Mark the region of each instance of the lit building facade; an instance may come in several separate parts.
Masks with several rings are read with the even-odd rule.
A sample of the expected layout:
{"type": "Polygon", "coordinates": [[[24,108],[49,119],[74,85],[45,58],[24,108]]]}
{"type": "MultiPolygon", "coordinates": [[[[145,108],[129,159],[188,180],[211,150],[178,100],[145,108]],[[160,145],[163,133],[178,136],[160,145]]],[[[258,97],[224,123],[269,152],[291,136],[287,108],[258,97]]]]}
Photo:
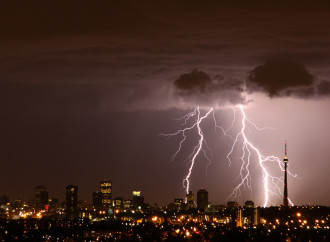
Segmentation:
{"type": "Polygon", "coordinates": [[[181,198],[176,198],[178,199],[174,199],[174,203],[176,207],[177,210],[182,210],[184,206],[184,200],[181,198]]]}
{"type": "Polygon", "coordinates": [[[100,188],[101,196],[102,206],[106,208],[107,208],[111,207],[112,201],[112,182],[107,180],[105,180],[100,182],[100,188]]]}
{"type": "Polygon", "coordinates": [[[66,218],[72,220],[78,218],[78,187],[73,185],[69,185],[67,186],[66,187],[66,218]]]}
{"type": "Polygon", "coordinates": [[[189,191],[189,192],[186,196],[187,207],[190,208],[194,208],[195,206],[194,200],[194,196],[192,192],[193,191],[189,191]]]}
{"type": "Polygon", "coordinates": [[[118,209],[122,209],[123,207],[123,198],[118,198],[118,197],[114,199],[113,200],[113,204],[114,208],[118,209]]]}
{"type": "Polygon", "coordinates": [[[145,197],[141,196],[141,191],[133,191],[133,198],[132,203],[133,201],[133,207],[136,209],[141,210],[144,206],[144,198],[145,197]]]}
{"type": "Polygon", "coordinates": [[[130,209],[132,206],[132,200],[127,199],[129,200],[124,200],[123,203],[123,208],[126,209],[130,209]]]}

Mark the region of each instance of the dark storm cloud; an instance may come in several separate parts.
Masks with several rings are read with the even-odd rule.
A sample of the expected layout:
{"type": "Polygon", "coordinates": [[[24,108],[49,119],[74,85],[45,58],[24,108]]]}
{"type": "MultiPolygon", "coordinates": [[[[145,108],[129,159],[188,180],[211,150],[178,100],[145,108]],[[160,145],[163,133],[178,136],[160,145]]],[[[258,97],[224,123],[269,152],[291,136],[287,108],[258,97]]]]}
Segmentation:
{"type": "Polygon", "coordinates": [[[287,60],[268,60],[262,65],[258,66],[251,71],[248,78],[251,83],[256,85],[261,88],[268,93],[270,97],[277,96],[281,96],[282,91],[291,88],[305,86],[310,86],[313,82],[313,76],[309,73],[304,65],[295,61],[287,60]]]}
{"type": "Polygon", "coordinates": [[[184,101],[186,105],[194,105],[219,106],[223,106],[228,104],[232,104],[245,103],[245,99],[243,95],[243,82],[237,80],[224,78],[223,76],[217,75],[212,80],[210,76],[206,73],[195,69],[191,72],[186,74],[182,74],[174,83],[175,89],[175,94],[179,96],[184,101]]]}
{"type": "Polygon", "coordinates": [[[190,73],[181,75],[179,79],[175,80],[174,84],[177,88],[189,93],[200,92],[205,92],[206,87],[212,84],[212,80],[211,79],[205,72],[199,71],[195,69],[190,73]]]}
{"type": "Polygon", "coordinates": [[[292,96],[300,98],[314,98],[329,95],[329,87],[330,83],[324,80],[320,81],[307,70],[306,66],[296,61],[290,60],[273,59],[269,60],[266,60],[265,63],[256,67],[249,73],[247,85],[249,91],[252,92],[257,90],[261,90],[271,97],[279,97],[292,96]]]}
{"type": "MultiPolygon", "coordinates": [[[[99,95],[92,105],[97,110],[121,109],[126,110],[149,109],[185,108],[192,105],[219,105],[241,103],[245,101],[241,94],[242,84],[239,80],[245,80],[246,72],[267,56],[279,56],[302,60],[320,71],[328,72],[322,65],[330,58],[330,36],[324,35],[324,26],[316,23],[326,22],[325,14],[308,12],[313,16],[306,21],[300,17],[306,13],[302,5],[293,12],[289,11],[291,5],[283,12],[280,21],[276,11],[270,11],[267,5],[258,5],[258,10],[248,5],[243,7],[235,4],[225,3],[209,5],[202,1],[195,1],[188,4],[178,1],[155,2],[145,1],[125,1],[119,2],[101,1],[97,3],[86,1],[58,1],[47,4],[42,1],[22,2],[18,10],[12,1],[6,1],[0,8],[0,29],[3,34],[0,61],[0,82],[56,84],[64,90],[79,91],[82,83],[87,87],[85,91],[94,90],[99,95]],[[202,69],[209,76],[211,81],[194,90],[185,90],[171,84],[183,73],[187,73],[196,67],[202,69]],[[222,73],[226,78],[215,78],[216,73],[222,73]],[[306,30],[313,35],[305,36],[306,30]],[[292,28],[287,23],[291,23],[296,28],[292,28]]],[[[310,95],[311,89],[296,88],[281,91],[281,95],[303,96],[310,95]]],[[[45,93],[49,92],[46,85],[40,85],[39,89],[45,88],[45,93]]],[[[312,91],[324,89],[320,86],[312,91]]]]}

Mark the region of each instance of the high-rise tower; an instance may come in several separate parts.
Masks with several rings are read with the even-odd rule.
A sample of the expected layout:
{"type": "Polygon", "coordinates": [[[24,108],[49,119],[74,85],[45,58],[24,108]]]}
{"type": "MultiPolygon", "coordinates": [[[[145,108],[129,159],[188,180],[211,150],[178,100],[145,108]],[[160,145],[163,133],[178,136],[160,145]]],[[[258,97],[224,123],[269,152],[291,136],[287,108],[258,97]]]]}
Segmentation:
{"type": "Polygon", "coordinates": [[[186,199],[187,207],[190,208],[194,208],[195,206],[194,200],[194,196],[192,192],[193,191],[189,191],[189,192],[190,193],[186,194],[186,199]]]}
{"type": "Polygon", "coordinates": [[[287,180],[287,165],[288,161],[287,154],[287,143],[285,140],[285,156],[283,160],[284,164],[284,188],[283,205],[284,207],[288,207],[288,197],[287,180]]]}
{"type": "Polygon", "coordinates": [[[109,208],[111,207],[112,199],[112,182],[108,180],[104,180],[100,182],[100,189],[102,202],[102,206],[105,208],[109,208]]]}
{"type": "Polygon", "coordinates": [[[48,203],[49,205],[49,197],[48,192],[46,187],[42,185],[37,185],[35,188],[35,207],[39,209],[45,209],[45,207],[48,203]]]}
{"type": "Polygon", "coordinates": [[[207,190],[206,190],[203,188],[201,189],[197,192],[197,208],[204,211],[205,210],[208,208],[208,194],[207,190]]]}
{"type": "Polygon", "coordinates": [[[66,218],[72,220],[78,218],[78,209],[77,205],[78,191],[78,187],[73,185],[70,185],[66,186],[66,218]]]}

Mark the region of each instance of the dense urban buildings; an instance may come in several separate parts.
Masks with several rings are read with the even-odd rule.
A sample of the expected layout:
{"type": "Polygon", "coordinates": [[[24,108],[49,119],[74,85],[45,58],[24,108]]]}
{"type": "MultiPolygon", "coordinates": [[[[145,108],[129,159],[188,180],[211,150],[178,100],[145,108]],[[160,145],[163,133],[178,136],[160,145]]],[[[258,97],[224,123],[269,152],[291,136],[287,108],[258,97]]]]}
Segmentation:
{"type": "Polygon", "coordinates": [[[141,190],[132,191],[132,197],[127,199],[120,197],[113,197],[111,180],[100,180],[99,190],[92,193],[92,204],[78,199],[78,185],[66,185],[65,190],[66,200],[60,204],[57,198],[50,198],[46,187],[42,185],[36,185],[32,203],[21,200],[10,201],[9,197],[4,195],[0,197],[0,240],[4,241],[19,240],[136,240],[144,241],[159,240],[171,240],[217,241],[221,240],[242,241],[256,240],[261,241],[269,240],[274,241],[301,241],[305,240],[330,241],[330,208],[322,206],[289,206],[287,194],[287,146],[285,142],[283,206],[256,207],[253,201],[248,200],[242,205],[235,201],[227,201],[227,205],[210,203],[208,190],[202,188],[197,191],[196,200],[192,190],[183,198],[175,198],[172,203],[162,207],[155,204],[147,204],[141,190]]]}
{"type": "Polygon", "coordinates": [[[288,241],[305,240],[330,241],[330,208],[322,206],[296,206],[290,207],[288,202],[287,167],[288,160],[287,155],[287,145],[285,142],[283,206],[256,207],[253,201],[248,200],[242,205],[235,201],[227,201],[227,205],[210,203],[208,190],[202,188],[197,191],[196,200],[192,190],[183,198],[175,198],[172,203],[162,207],[155,204],[147,204],[141,190],[132,191],[132,197],[127,199],[120,197],[113,197],[111,180],[100,180],[98,191],[92,193],[92,204],[78,199],[78,186],[69,184],[65,188],[65,201],[61,203],[55,198],[50,198],[47,189],[43,184],[35,187],[34,198],[28,203],[22,200],[11,201],[7,195],[0,196],[0,240],[96,240],[140,240],[144,241],[155,240],[194,240],[201,241],[205,240],[214,241],[223,240],[246,241],[255,240],[288,241]]]}
{"type": "Polygon", "coordinates": [[[56,198],[49,198],[47,189],[43,186],[36,186],[33,203],[27,203],[22,200],[10,201],[8,196],[0,196],[0,240],[4,241],[19,240],[113,240],[140,240],[144,241],[157,240],[190,240],[201,241],[205,240],[214,241],[222,240],[247,241],[253,240],[262,241],[268,240],[275,241],[302,241],[306,240],[329,241],[330,237],[330,208],[322,206],[291,206],[255,207],[254,201],[248,200],[242,206],[236,201],[228,201],[226,205],[209,203],[208,193],[204,188],[197,190],[197,205],[195,202],[193,192],[189,192],[185,198],[176,198],[166,206],[160,206],[146,203],[141,191],[132,191],[132,199],[127,199],[120,197],[112,198],[112,183],[108,181],[100,181],[100,192],[93,192],[93,204],[78,200],[78,185],[69,185],[65,187],[66,198],[64,203],[59,203],[56,198]]]}

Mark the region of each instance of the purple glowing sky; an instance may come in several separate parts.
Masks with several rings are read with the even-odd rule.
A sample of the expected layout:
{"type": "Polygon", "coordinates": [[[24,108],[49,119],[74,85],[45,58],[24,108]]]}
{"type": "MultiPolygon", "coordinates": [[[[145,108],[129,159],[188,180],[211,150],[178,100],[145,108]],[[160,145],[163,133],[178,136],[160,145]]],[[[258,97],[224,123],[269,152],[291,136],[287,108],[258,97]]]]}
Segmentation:
{"type": "MultiPolygon", "coordinates": [[[[120,3],[83,1],[59,1],[53,2],[35,1],[35,4],[22,3],[19,9],[12,3],[0,3],[0,101],[1,122],[0,129],[1,161],[0,194],[8,194],[12,199],[32,197],[35,184],[44,184],[52,197],[64,198],[65,185],[72,183],[79,186],[79,199],[91,200],[92,192],[97,190],[99,181],[105,178],[112,179],[114,196],[130,198],[132,189],[142,190],[147,202],[169,203],[176,197],[182,197],[184,193],[181,182],[188,168],[180,158],[170,163],[171,155],[175,152],[178,139],[167,140],[156,136],[160,133],[175,131],[180,124],[175,120],[197,105],[220,107],[217,116],[220,124],[230,126],[232,110],[221,110],[224,105],[244,103],[247,116],[260,126],[270,126],[275,129],[262,132],[247,132],[251,140],[266,154],[282,157],[284,139],[288,140],[290,169],[299,176],[295,179],[289,177],[289,195],[295,204],[329,204],[330,110],[330,70],[328,65],[330,60],[329,4],[314,5],[296,1],[289,3],[248,4],[242,1],[232,4],[212,1],[124,1],[120,3]]],[[[198,160],[191,179],[193,193],[202,187],[208,190],[211,203],[224,203],[234,185],[237,172],[236,166],[228,167],[226,156],[230,147],[222,135],[208,132],[208,143],[213,152],[213,161],[206,174],[207,161],[202,158],[198,160]]],[[[262,205],[262,193],[255,189],[252,196],[243,199],[253,199],[258,205],[262,205]]],[[[212,123],[205,122],[204,130],[213,130],[212,123]]],[[[257,169],[252,178],[258,181],[257,169]]]]}

